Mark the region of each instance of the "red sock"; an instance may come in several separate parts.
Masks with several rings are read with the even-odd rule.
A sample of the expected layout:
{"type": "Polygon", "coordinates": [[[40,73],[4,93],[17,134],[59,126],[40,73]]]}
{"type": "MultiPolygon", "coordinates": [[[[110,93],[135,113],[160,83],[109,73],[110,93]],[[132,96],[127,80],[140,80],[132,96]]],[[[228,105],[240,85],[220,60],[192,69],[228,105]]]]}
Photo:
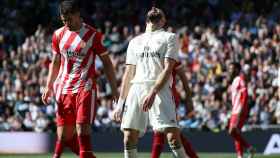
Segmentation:
{"type": "Polygon", "coordinates": [[[243,138],[241,134],[237,132],[234,132],[230,135],[234,138],[235,146],[236,150],[238,155],[243,155],[243,147],[248,148],[252,145],[249,145],[245,139],[243,138]]]}
{"type": "Polygon", "coordinates": [[[82,135],[78,137],[79,144],[80,148],[80,158],[93,158],[96,156],[93,156],[91,146],[91,139],[90,135],[82,135]]]}
{"type": "Polygon", "coordinates": [[[165,142],[165,137],[164,133],[156,132],[154,132],[153,136],[153,140],[152,151],[151,158],[159,158],[163,148],[163,146],[165,142]]]}
{"type": "Polygon", "coordinates": [[[57,140],[55,146],[55,148],[53,158],[60,158],[61,155],[63,151],[63,144],[61,140],[57,140]]]}
{"type": "Polygon", "coordinates": [[[233,136],[235,140],[239,141],[243,147],[248,148],[251,146],[251,145],[247,143],[247,141],[243,138],[241,134],[237,132],[233,132],[232,136],[233,136]]]}
{"type": "Polygon", "coordinates": [[[235,145],[235,148],[238,156],[243,156],[243,148],[240,142],[236,140],[234,141],[235,145]]]}
{"type": "Polygon", "coordinates": [[[66,142],[66,144],[70,149],[72,152],[79,156],[79,151],[80,151],[79,147],[79,143],[78,138],[76,133],[73,137],[73,138],[66,142]]]}
{"type": "Polygon", "coordinates": [[[183,146],[187,155],[191,158],[198,158],[197,154],[196,153],[192,147],[192,146],[184,136],[181,132],[181,135],[180,135],[183,146]]]}

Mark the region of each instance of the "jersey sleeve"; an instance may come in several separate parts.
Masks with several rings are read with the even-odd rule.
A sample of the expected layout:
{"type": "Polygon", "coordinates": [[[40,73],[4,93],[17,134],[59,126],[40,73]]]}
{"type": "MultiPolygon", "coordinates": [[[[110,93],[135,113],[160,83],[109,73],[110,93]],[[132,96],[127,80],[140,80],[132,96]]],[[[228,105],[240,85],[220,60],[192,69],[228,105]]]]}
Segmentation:
{"type": "Polygon", "coordinates": [[[107,50],[103,45],[102,40],[103,42],[103,34],[99,32],[97,32],[94,38],[93,43],[93,48],[94,52],[98,55],[103,55],[107,50]]]}
{"type": "Polygon", "coordinates": [[[173,34],[168,38],[167,43],[167,50],[165,56],[165,58],[170,58],[175,60],[178,61],[178,51],[179,47],[178,46],[178,42],[175,34],[173,34]]]}
{"type": "Polygon", "coordinates": [[[131,65],[136,65],[136,60],[137,62],[136,58],[136,55],[133,50],[133,41],[131,40],[129,44],[127,49],[126,64],[131,65]]]}
{"type": "Polygon", "coordinates": [[[58,38],[55,33],[53,33],[52,40],[52,53],[56,55],[56,54],[60,54],[60,52],[58,38]]]}

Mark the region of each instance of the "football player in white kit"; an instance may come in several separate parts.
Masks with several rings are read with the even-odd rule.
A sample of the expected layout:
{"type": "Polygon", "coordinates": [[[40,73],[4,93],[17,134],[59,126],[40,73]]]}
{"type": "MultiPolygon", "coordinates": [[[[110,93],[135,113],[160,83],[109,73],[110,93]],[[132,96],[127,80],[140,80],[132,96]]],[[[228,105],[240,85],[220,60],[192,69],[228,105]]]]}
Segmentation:
{"type": "Polygon", "coordinates": [[[127,51],[126,64],[126,69],[122,81],[120,96],[116,108],[113,113],[114,118],[117,122],[122,120],[121,128],[124,133],[124,158],[137,158],[137,147],[138,139],[145,131],[149,122],[153,129],[153,130],[163,132],[166,134],[168,142],[175,158],[185,158],[186,154],[181,144],[179,129],[177,123],[174,99],[172,98],[171,85],[171,74],[178,57],[178,42],[175,34],[167,32],[163,30],[166,20],[163,11],[154,7],[147,13],[146,28],[146,32],[132,39],[129,44],[127,51]],[[121,114],[123,110],[123,116],[121,114]],[[124,109],[123,104],[125,104],[124,109]]]}

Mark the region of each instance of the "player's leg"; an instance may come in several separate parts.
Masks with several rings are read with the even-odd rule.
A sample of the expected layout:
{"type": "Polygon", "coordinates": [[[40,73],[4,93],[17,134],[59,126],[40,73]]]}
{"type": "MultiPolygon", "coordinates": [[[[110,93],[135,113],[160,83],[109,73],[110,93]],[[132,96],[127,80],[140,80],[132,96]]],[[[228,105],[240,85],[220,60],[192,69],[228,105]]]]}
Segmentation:
{"type": "Polygon", "coordinates": [[[69,147],[71,151],[77,155],[79,155],[79,145],[77,143],[77,136],[76,132],[75,125],[65,125],[63,126],[59,126],[57,129],[58,136],[58,140],[62,140],[59,142],[62,142],[63,146],[69,147]]]}
{"type": "Polygon", "coordinates": [[[181,142],[180,137],[180,132],[178,128],[174,127],[169,127],[165,129],[165,131],[168,143],[172,151],[175,158],[186,158],[187,156],[181,142]]]}
{"type": "Polygon", "coordinates": [[[136,158],[137,156],[137,148],[138,138],[140,134],[141,136],[145,132],[148,121],[148,115],[147,113],[142,111],[141,106],[140,104],[143,92],[145,90],[141,85],[137,84],[133,84],[130,89],[126,100],[123,115],[121,126],[121,128],[124,133],[124,157],[127,158],[136,158]]]}
{"type": "Polygon", "coordinates": [[[123,141],[124,145],[124,158],[137,158],[137,148],[139,133],[137,130],[131,129],[123,129],[124,137],[123,141]]]}
{"type": "Polygon", "coordinates": [[[64,146],[64,142],[63,144],[62,140],[63,126],[57,126],[57,137],[56,141],[55,146],[53,157],[54,158],[60,158],[63,152],[64,146]]]}
{"type": "Polygon", "coordinates": [[[68,144],[73,141],[73,137],[75,136],[75,117],[73,109],[70,108],[72,103],[71,98],[70,96],[66,95],[61,95],[57,107],[58,105],[58,110],[56,115],[57,127],[57,139],[54,152],[54,158],[59,158],[61,155],[63,151],[63,148],[66,146],[70,147],[70,148],[75,154],[79,155],[79,152],[77,152],[79,146],[75,146],[75,148],[74,148],[68,144]]]}
{"type": "Polygon", "coordinates": [[[155,131],[153,133],[153,138],[152,149],[151,158],[159,158],[162,151],[163,147],[165,143],[165,134],[163,132],[159,132],[155,131]]]}
{"type": "Polygon", "coordinates": [[[234,128],[232,127],[236,125],[234,124],[238,124],[237,120],[237,116],[236,115],[232,115],[229,123],[229,128],[228,132],[234,140],[235,150],[236,150],[237,158],[242,158],[243,156],[243,148],[242,144],[240,140],[241,136],[238,134],[237,129],[238,128],[234,128]]]}
{"type": "Polygon", "coordinates": [[[181,141],[187,155],[191,158],[198,158],[198,156],[195,151],[192,147],[192,146],[191,144],[183,134],[181,131],[180,134],[181,141]]]}
{"type": "Polygon", "coordinates": [[[234,140],[235,148],[237,153],[237,157],[240,158],[244,157],[243,156],[243,152],[244,148],[250,148],[251,145],[248,144],[246,140],[245,140],[241,134],[240,130],[242,127],[245,121],[245,120],[241,118],[241,119],[238,123],[237,120],[237,116],[235,115],[233,115],[230,120],[229,129],[228,131],[230,135],[231,135],[234,140]],[[236,127],[238,128],[234,128],[234,125],[238,125],[236,127]]]}
{"type": "Polygon", "coordinates": [[[80,148],[80,158],[91,158],[93,157],[92,153],[91,138],[91,126],[92,125],[88,124],[77,123],[76,128],[77,128],[78,140],[80,148]]]}
{"type": "Polygon", "coordinates": [[[74,128],[73,132],[73,136],[65,142],[66,146],[70,148],[71,151],[77,155],[79,155],[79,150],[80,152],[78,138],[76,130],[76,128],[74,128]]]}
{"type": "Polygon", "coordinates": [[[95,102],[95,91],[93,90],[85,90],[78,93],[76,99],[76,107],[77,113],[76,111],[77,116],[76,120],[76,124],[78,139],[80,150],[80,158],[91,158],[95,157],[92,152],[91,137],[91,125],[93,118],[94,110],[93,105],[95,102]]]}
{"type": "Polygon", "coordinates": [[[176,112],[175,105],[169,86],[165,86],[155,97],[155,99],[153,105],[149,111],[149,115],[150,123],[153,127],[154,130],[159,131],[165,132],[167,139],[169,145],[173,153],[175,158],[186,158],[186,154],[181,143],[180,136],[180,131],[177,125],[176,112]]]}

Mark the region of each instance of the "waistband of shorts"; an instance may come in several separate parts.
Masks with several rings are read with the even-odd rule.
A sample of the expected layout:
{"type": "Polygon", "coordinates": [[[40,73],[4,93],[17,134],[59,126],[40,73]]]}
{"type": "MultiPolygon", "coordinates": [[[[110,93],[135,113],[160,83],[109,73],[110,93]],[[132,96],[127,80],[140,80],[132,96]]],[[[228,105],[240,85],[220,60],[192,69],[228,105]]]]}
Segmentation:
{"type": "Polygon", "coordinates": [[[148,80],[144,81],[132,81],[129,83],[134,84],[155,84],[156,80],[148,80]]]}

